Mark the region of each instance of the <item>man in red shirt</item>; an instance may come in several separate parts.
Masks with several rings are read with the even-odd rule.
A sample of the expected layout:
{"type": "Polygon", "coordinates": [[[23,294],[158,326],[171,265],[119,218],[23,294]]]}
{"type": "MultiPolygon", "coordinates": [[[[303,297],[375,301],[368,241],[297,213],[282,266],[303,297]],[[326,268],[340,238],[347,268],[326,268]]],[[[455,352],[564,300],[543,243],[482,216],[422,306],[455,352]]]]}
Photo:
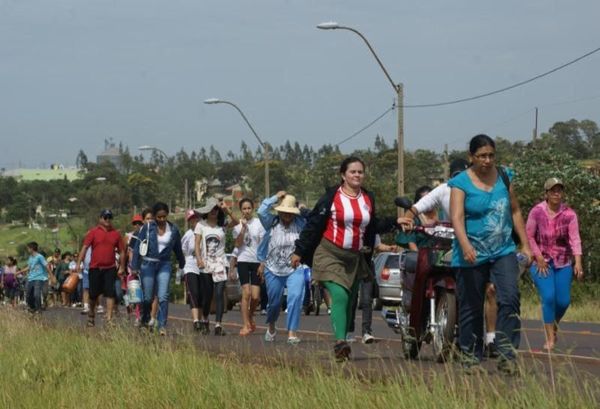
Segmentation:
{"type": "Polygon", "coordinates": [[[105,209],[101,211],[99,222],[97,226],[89,230],[84,240],[77,262],[77,272],[81,273],[82,260],[88,248],[92,247],[92,252],[89,270],[89,285],[90,307],[88,315],[88,326],[95,326],[95,308],[100,295],[104,295],[107,301],[106,316],[107,322],[111,321],[114,307],[116,294],[115,285],[117,274],[122,275],[125,270],[125,250],[122,238],[120,232],[112,227],[112,221],[113,216],[111,210],[105,209]],[[119,268],[117,273],[116,262],[116,254],[119,254],[119,268]]]}

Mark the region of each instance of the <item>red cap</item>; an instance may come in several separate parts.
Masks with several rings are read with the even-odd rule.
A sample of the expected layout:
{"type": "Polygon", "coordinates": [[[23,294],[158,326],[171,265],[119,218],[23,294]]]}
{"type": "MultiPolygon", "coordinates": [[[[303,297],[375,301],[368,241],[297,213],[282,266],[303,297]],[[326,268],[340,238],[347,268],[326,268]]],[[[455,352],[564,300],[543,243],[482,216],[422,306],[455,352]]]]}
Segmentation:
{"type": "Polygon", "coordinates": [[[192,209],[190,209],[186,211],[185,218],[188,221],[193,218],[196,217],[198,217],[198,213],[196,213],[196,211],[192,209]]]}
{"type": "Polygon", "coordinates": [[[134,215],[131,221],[132,225],[133,224],[137,222],[143,223],[143,219],[141,215],[139,214],[135,214],[137,215],[134,215]]]}

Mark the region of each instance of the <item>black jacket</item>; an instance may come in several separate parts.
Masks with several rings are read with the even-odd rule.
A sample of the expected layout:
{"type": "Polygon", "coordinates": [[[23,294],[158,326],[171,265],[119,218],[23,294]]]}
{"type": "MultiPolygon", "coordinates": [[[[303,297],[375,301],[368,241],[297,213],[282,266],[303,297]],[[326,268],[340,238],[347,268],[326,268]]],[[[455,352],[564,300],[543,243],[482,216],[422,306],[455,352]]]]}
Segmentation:
{"type": "MultiPolygon", "coordinates": [[[[340,186],[336,186],[327,189],[325,194],[320,198],[311,212],[309,213],[307,223],[295,243],[295,249],[294,253],[300,256],[302,263],[312,266],[313,257],[314,253],[322,238],[327,225],[327,222],[331,215],[331,209],[335,195],[340,186]]],[[[373,194],[363,188],[363,193],[369,197],[373,208],[370,221],[366,228],[364,242],[365,255],[369,263],[372,257],[376,234],[389,232],[396,227],[396,220],[392,218],[377,219],[376,214],[375,199],[373,194]]]]}

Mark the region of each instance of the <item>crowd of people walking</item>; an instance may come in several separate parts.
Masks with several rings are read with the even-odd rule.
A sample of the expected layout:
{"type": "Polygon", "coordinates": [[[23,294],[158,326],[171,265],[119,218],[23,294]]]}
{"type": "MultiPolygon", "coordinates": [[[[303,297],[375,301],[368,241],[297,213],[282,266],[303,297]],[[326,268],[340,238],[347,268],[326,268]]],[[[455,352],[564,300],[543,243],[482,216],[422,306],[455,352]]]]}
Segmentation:
{"type": "Polygon", "coordinates": [[[56,251],[46,260],[35,241],[27,244],[29,256],[26,267],[19,269],[15,258],[9,257],[2,271],[0,284],[5,297],[13,307],[23,296],[31,313],[39,314],[48,298],[65,306],[82,304],[88,326],[95,326],[102,298],[106,306],[104,319],[109,326],[123,294],[140,287],[142,294],[127,310],[135,316],[135,325],[167,334],[171,277],[182,276],[194,330],[202,334],[226,335],[223,320],[226,282],[239,279],[241,287],[242,338],[257,331],[255,313],[266,308],[265,342],[275,342],[277,335],[276,327],[285,298],[287,344],[300,344],[301,313],[307,296],[307,276],[323,287],[330,299],[330,319],[334,337],[333,354],[340,362],[352,356],[348,335],[353,333],[359,291],[363,311],[362,342],[372,343],[371,303],[374,281],[372,258],[376,250],[396,251],[403,246],[412,250],[428,245],[425,238],[409,232],[414,225],[428,225],[442,219],[450,220],[455,232],[451,263],[456,275],[459,315],[457,342],[465,368],[477,368],[486,350],[500,356],[499,369],[512,372],[520,339],[519,263],[515,252],[521,251],[541,299],[546,335],[545,349],[552,350],[556,343],[558,326],[570,302],[570,288],[573,277],[583,278],[581,241],[575,212],[564,203],[565,184],[551,174],[544,185],[544,199],[531,210],[525,224],[513,186],[516,175],[510,168],[496,166],[494,141],[486,135],[476,135],[469,143],[469,161],[457,160],[451,164],[451,179],[433,189],[425,186],[417,190],[414,205],[403,218],[381,217],[376,210],[376,198],[364,185],[367,168],[359,157],[347,157],[339,167],[340,182],[326,191],[311,211],[285,190],[263,200],[256,211],[254,200],[245,197],[238,202],[239,217],[221,200],[210,196],[201,208],[185,211],[186,232],[169,220],[170,207],[161,201],[131,219],[133,230],[124,237],[113,226],[113,213],[108,208],[100,211],[97,225],[89,230],[78,253],[56,251]],[[380,235],[400,230],[393,244],[381,243],[380,235]],[[225,254],[228,234],[232,235],[234,249],[230,261],[225,254]],[[487,331],[484,335],[484,304],[487,331]],[[210,314],[215,316],[211,331],[210,314]]]}

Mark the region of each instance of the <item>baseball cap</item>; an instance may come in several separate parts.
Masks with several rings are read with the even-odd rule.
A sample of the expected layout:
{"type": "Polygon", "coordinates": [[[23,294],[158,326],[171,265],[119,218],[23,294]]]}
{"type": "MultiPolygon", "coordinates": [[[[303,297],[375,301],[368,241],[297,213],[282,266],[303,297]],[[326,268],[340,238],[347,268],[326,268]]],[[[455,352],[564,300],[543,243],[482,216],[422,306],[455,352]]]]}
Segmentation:
{"type": "Polygon", "coordinates": [[[185,219],[188,221],[193,218],[196,217],[198,217],[198,213],[192,209],[190,209],[186,211],[185,215],[185,219]]]}
{"type": "Polygon", "coordinates": [[[131,223],[134,224],[138,222],[141,223],[143,223],[143,219],[141,215],[139,214],[137,214],[132,217],[131,223]]]}
{"type": "Polygon", "coordinates": [[[109,209],[103,209],[100,213],[100,217],[103,218],[112,218],[113,216],[112,211],[109,209]]]}
{"type": "Polygon", "coordinates": [[[554,186],[559,185],[563,187],[564,187],[564,185],[562,181],[558,178],[554,177],[551,177],[546,180],[544,184],[544,188],[546,191],[552,189],[554,186]]]}

